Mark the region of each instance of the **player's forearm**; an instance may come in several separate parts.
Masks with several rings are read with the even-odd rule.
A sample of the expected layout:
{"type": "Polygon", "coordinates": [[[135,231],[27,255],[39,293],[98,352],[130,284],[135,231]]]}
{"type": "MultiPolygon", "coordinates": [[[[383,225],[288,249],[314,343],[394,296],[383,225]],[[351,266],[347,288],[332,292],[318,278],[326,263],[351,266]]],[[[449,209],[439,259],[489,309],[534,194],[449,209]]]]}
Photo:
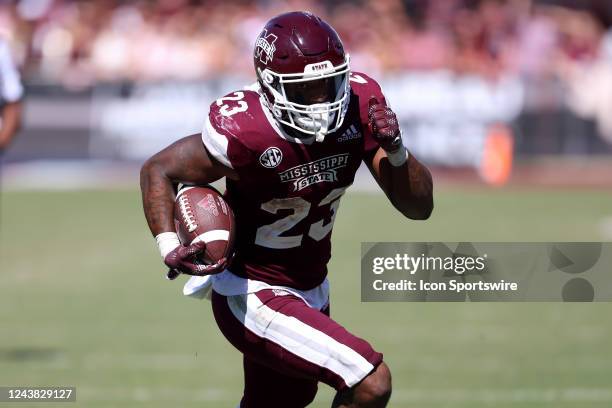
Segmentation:
{"type": "Polygon", "coordinates": [[[173,215],[175,195],[174,185],[179,183],[195,185],[203,185],[214,182],[224,176],[238,178],[233,170],[225,167],[210,158],[202,143],[200,135],[191,135],[177,141],[153,156],[144,164],[141,170],[141,186],[144,212],[151,231],[155,237],[162,233],[175,231],[173,215]]]}
{"type": "Polygon", "coordinates": [[[381,163],[383,176],[387,181],[387,194],[391,202],[397,210],[407,217],[413,219],[420,220],[429,218],[433,210],[433,184],[431,175],[428,169],[423,165],[413,156],[409,155],[407,161],[400,166],[396,167],[390,164],[388,160],[383,160],[381,163]]]}
{"type": "Polygon", "coordinates": [[[19,129],[21,124],[21,102],[15,102],[13,103],[6,104],[2,110],[2,124],[0,128],[0,151],[5,149],[9,144],[19,129]]]}
{"type": "Polygon", "coordinates": [[[368,129],[380,147],[374,154],[372,160],[368,157],[364,158],[375,178],[390,200],[394,207],[407,217],[413,219],[428,219],[433,209],[432,178],[427,168],[417,161],[414,156],[410,155],[404,146],[396,114],[386,105],[378,101],[376,97],[372,97],[368,103],[368,129]]]}
{"type": "Polygon", "coordinates": [[[156,236],[164,232],[175,232],[173,217],[174,201],[174,193],[173,184],[170,178],[166,174],[162,165],[156,161],[154,156],[145,163],[142,168],[140,174],[140,182],[144,212],[150,229],[153,235],[156,236]]]}

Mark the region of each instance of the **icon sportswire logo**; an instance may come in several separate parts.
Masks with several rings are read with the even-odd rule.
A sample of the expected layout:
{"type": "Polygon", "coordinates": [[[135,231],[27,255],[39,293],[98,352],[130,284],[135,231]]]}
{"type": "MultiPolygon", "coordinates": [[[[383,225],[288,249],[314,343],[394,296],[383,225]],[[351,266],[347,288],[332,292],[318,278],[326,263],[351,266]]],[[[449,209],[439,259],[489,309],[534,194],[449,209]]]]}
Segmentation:
{"type": "Polygon", "coordinates": [[[337,170],[347,166],[350,153],[342,153],[344,154],[333,155],[300,165],[294,167],[279,173],[281,182],[294,182],[294,191],[299,191],[313,184],[323,182],[333,182],[338,181],[337,170]]]}
{"type": "Polygon", "coordinates": [[[277,35],[270,33],[269,35],[265,28],[257,40],[255,45],[256,49],[256,57],[258,57],[262,63],[266,64],[273,59],[273,57],[275,50],[275,43],[277,39],[277,35]]]}

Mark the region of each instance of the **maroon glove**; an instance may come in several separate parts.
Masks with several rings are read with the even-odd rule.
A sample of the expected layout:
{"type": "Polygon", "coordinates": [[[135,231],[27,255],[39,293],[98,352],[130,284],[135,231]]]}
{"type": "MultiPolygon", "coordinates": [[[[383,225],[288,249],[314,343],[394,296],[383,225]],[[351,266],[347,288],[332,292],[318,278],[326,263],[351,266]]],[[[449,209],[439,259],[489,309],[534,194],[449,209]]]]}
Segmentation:
{"type": "Polygon", "coordinates": [[[166,276],[168,280],[173,280],[181,273],[190,275],[201,276],[213,274],[221,272],[227,267],[228,261],[226,258],[222,258],[216,263],[207,265],[198,260],[198,256],[206,249],[206,244],[201,241],[187,246],[179,246],[167,254],[163,262],[170,268],[166,276]]]}
{"type": "Polygon", "coordinates": [[[369,129],[374,138],[385,151],[392,153],[398,150],[402,145],[401,135],[398,122],[395,113],[388,107],[379,103],[376,97],[372,96],[369,101],[368,116],[368,123],[369,129]]]}

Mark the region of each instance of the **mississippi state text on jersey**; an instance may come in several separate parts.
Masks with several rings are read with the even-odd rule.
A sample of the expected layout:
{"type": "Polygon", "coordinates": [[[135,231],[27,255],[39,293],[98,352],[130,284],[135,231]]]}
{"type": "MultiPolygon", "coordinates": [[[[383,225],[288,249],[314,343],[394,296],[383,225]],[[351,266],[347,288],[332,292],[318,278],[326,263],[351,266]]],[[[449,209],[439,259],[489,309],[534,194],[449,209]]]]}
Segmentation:
{"type": "Polygon", "coordinates": [[[219,162],[234,169],[240,177],[238,181],[227,179],[226,198],[234,210],[237,223],[236,256],[230,269],[236,275],[277,285],[288,286],[304,290],[314,288],[325,279],[327,272],[326,266],[331,256],[331,233],[342,195],[351,184],[364,156],[376,150],[378,146],[368,129],[368,101],[373,96],[385,104],[384,97],[378,84],[364,73],[352,73],[350,77],[351,93],[346,115],[341,127],[333,133],[327,134],[322,142],[316,142],[314,136],[307,138],[295,138],[286,133],[273,118],[260,94],[253,90],[242,90],[231,93],[213,102],[202,135],[205,148],[219,162]]]}

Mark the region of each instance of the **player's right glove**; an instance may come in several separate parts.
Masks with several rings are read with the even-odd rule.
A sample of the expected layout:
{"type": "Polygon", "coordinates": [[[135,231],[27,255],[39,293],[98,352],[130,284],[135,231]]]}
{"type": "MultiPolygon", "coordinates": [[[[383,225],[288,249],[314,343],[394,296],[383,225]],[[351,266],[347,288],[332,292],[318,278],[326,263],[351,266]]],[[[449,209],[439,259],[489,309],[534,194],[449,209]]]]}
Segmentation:
{"type": "Polygon", "coordinates": [[[187,246],[179,245],[168,253],[164,258],[164,263],[170,268],[166,276],[168,280],[172,280],[179,276],[180,273],[197,276],[201,276],[213,274],[221,272],[227,267],[228,263],[227,258],[222,258],[217,262],[213,264],[205,264],[198,260],[198,256],[204,252],[206,245],[204,242],[200,241],[187,246]]]}

